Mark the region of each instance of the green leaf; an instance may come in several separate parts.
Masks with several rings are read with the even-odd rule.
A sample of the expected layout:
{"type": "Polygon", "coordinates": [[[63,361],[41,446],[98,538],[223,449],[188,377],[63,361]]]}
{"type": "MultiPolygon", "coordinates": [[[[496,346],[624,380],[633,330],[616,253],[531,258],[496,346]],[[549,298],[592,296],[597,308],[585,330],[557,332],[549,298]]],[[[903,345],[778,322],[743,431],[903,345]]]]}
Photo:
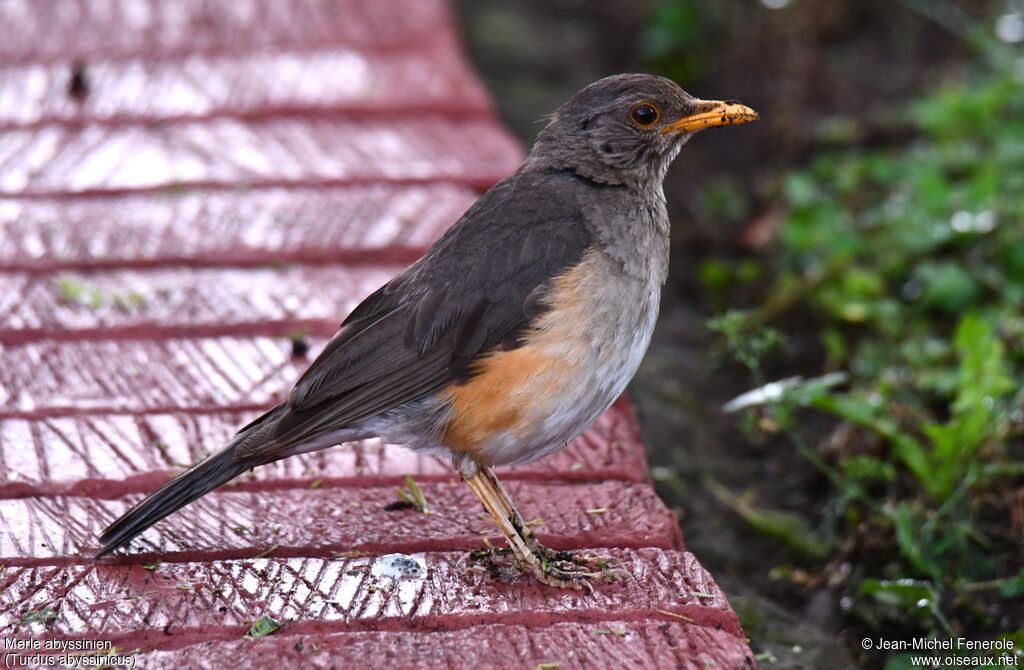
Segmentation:
{"type": "Polygon", "coordinates": [[[84,280],[76,276],[68,274],[62,274],[56,278],[58,292],[65,301],[82,305],[91,309],[97,309],[105,303],[105,297],[101,291],[88,285],[84,280]]]}
{"type": "Polygon", "coordinates": [[[941,600],[938,593],[930,582],[907,579],[893,580],[881,580],[871,578],[863,580],[858,590],[861,594],[872,598],[883,607],[900,611],[923,622],[935,623],[944,632],[951,635],[952,631],[940,608],[941,600]]]}
{"type": "Polygon", "coordinates": [[[282,623],[268,616],[262,616],[252,624],[246,636],[253,639],[265,637],[277,631],[282,627],[282,623]]]}
{"type": "Polygon", "coordinates": [[[812,205],[817,199],[819,195],[817,183],[813,178],[806,174],[802,173],[794,173],[787,176],[783,185],[783,190],[789,204],[794,207],[806,207],[812,205]]]}
{"type": "Polygon", "coordinates": [[[812,532],[805,519],[794,513],[781,511],[773,511],[757,509],[746,499],[733,493],[709,476],[704,482],[706,488],[719,500],[734,511],[756,531],[775,539],[794,551],[814,560],[823,560],[833,553],[834,546],[830,541],[812,532]]]}
{"type": "Polygon", "coordinates": [[[975,278],[961,264],[951,261],[928,261],[918,266],[915,275],[921,286],[920,303],[926,307],[940,311],[950,315],[956,315],[977,301],[980,292],[980,288],[975,278]]]}
{"type": "Polygon", "coordinates": [[[54,620],[58,618],[57,614],[50,608],[46,608],[39,610],[30,610],[24,613],[18,621],[18,625],[26,625],[36,623],[45,623],[54,620]]]}
{"type": "Polygon", "coordinates": [[[871,578],[864,580],[858,589],[861,594],[874,596],[878,600],[894,606],[911,609],[915,609],[937,600],[937,595],[929,582],[906,579],[896,580],[882,580],[871,578]]]}
{"type": "Polygon", "coordinates": [[[921,521],[913,515],[909,506],[906,502],[901,501],[896,507],[888,512],[888,516],[893,524],[897,544],[902,555],[913,568],[920,574],[929,576],[935,579],[941,579],[943,572],[942,568],[930,555],[925,552],[919,537],[921,521]]]}
{"type": "Polygon", "coordinates": [[[954,339],[954,345],[961,358],[959,373],[959,394],[952,408],[954,412],[963,413],[971,411],[980,405],[984,407],[991,404],[991,400],[1000,398],[1015,390],[1016,386],[1006,369],[1003,345],[995,335],[996,327],[992,321],[970,314],[963,317],[959,322],[954,339]]]}
{"type": "Polygon", "coordinates": [[[124,312],[130,313],[145,305],[146,299],[144,295],[136,291],[129,291],[125,293],[118,293],[113,295],[113,301],[116,306],[124,312]]]}
{"type": "Polygon", "coordinates": [[[1018,650],[1024,649],[1024,628],[1014,631],[1010,631],[1000,634],[997,639],[1002,640],[1010,640],[1013,644],[1013,649],[1018,650]]]}
{"type": "Polygon", "coordinates": [[[60,275],[57,279],[57,287],[60,294],[63,299],[69,302],[77,302],[81,296],[85,293],[85,287],[81,280],[71,275],[60,275]]]}
{"type": "Polygon", "coordinates": [[[821,395],[811,398],[807,406],[841,417],[853,424],[872,430],[887,440],[893,449],[894,454],[916,477],[927,488],[931,479],[931,467],[926,450],[915,438],[901,431],[897,423],[890,417],[883,413],[884,409],[882,403],[873,403],[857,395],[848,394],[844,395],[821,395]]]}
{"type": "Polygon", "coordinates": [[[761,361],[769,352],[783,342],[781,334],[773,328],[765,327],[754,329],[750,328],[751,314],[741,310],[730,310],[707,321],[707,327],[723,336],[730,351],[735,359],[751,370],[759,369],[761,361]]]}
{"type": "Polygon", "coordinates": [[[896,477],[896,471],[892,464],[871,456],[861,454],[841,459],[840,464],[847,477],[861,481],[894,481],[896,477]]]}
{"type": "Polygon", "coordinates": [[[698,275],[702,285],[710,289],[722,289],[730,283],[731,277],[731,272],[729,267],[724,261],[717,259],[707,259],[700,263],[698,270],[698,275]]]}
{"type": "Polygon", "coordinates": [[[1024,241],[1017,242],[1008,244],[1002,247],[999,254],[1003,269],[1008,277],[1019,282],[1024,281],[1024,241]]]}
{"type": "Polygon", "coordinates": [[[929,493],[938,500],[946,500],[959,484],[970,476],[974,466],[974,457],[983,444],[999,430],[998,409],[1005,397],[1016,388],[1006,369],[1002,344],[995,335],[995,327],[992,322],[969,313],[960,319],[954,338],[954,346],[961,359],[958,371],[957,395],[951,406],[951,418],[944,424],[928,422],[920,427],[932,443],[931,457],[932,473],[926,484],[929,493]]]}
{"type": "Polygon", "coordinates": [[[1016,576],[1002,580],[999,587],[1000,595],[1005,598],[1015,598],[1024,595],[1024,570],[1021,570],[1016,576]]]}
{"type": "Polygon", "coordinates": [[[428,504],[422,492],[411,476],[406,475],[405,479],[406,489],[396,489],[396,495],[402,500],[411,505],[425,516],[429,516],[429,509],[428,504]]]}

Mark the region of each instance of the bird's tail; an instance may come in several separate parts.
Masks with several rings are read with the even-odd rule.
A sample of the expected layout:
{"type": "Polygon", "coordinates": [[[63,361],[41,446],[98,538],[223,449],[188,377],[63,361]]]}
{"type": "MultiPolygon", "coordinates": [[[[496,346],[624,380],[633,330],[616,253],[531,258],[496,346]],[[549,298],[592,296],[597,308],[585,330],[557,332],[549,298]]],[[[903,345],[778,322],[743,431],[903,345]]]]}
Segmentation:
{"type": "Polygon", "coordinates": [[[99,558],[124,545],[152,525],[214,489],[262,462],[236,458],[236,450],[241,444],[259,436],[278,416],[282,407],[277,407],[244,428],[219,452],[194,465],[147,497],[106,528],[100,537],[101,547],[95,556],[99,558]]]}

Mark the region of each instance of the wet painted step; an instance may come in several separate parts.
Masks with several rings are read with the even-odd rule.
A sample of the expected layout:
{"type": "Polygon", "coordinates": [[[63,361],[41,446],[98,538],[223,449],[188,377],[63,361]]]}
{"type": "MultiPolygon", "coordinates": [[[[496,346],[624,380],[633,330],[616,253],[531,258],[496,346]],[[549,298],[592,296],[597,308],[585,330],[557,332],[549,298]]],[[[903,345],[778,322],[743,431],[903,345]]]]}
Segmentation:
{"type": "Polygon", "coordinates": [[[296,262],[366,264],[407,263],[415,259],[475,201],[479,194],[463,184],[404,185],[376,184],[360,186],[324,188],[300,186],[252,190],[243,188],[176,190],[152,193],[22,200],[0,197],[0,270],[45,272],[62,270],[151,266],[267,265],[296,262]]]}
{"type": "Polygon", "coordinates": [[[595,548],[618,555],[631,578],[588,594],[561,591],[468,563],[467,552],[495,530],[446,461],[371,440],[292,458],[251,472],[135,540],[134,553],[95,563],[85,555],[101,526],[185,466],[218,449],[245,423],[284,395],[353,303],[430,246],[490,185],[519,166],[524,151],[499,124],[470,65],[461,58],[451,14],[442,0],[13,0],[0,4],[0,25],[18,26],[0,44],[0,277],[0,423],[0,636],[108,640],[124,651],[138,650],[140,667],[339,667],[607,667],[756,668],[735,615],[713,580],[683,548],[676,521],[650,488],[644,448],[628,401],[621,401],[564,451],[501,475],[543,539],[555,547],[595,548]],[[414,477],[433,507],[429,516],[389,507],[406,476],[414,477]],[[399,551],[416,561],[407,579],[380,576],[380,553],[399,551]],[[265,613],[286,623],[282,631],[262,640],[243,639],[251,622],[265,613]],[[165,561],[151,572],[139,560],[160,555],[165,561]],[[22,618],[47,610],[54,615],[30,624],[22,618]]]}
{"type": "MultiPolygon", "coordinates": [[[[0,420],[0,498],[36,495],[69,495],[111,498],[154,490],[176,472],[217,450],[257,414],[256,410],[249,412],[126,414],[91,414],[0,420]]],[[[378,440],[371,440],[286,459],[261,467],[234,480],[240,490],[267,490],[310,486],[316,481],[323,487],[359,487],[402,484],[407,474],[419,481],[449,481],[455,476],[448,460],[417,454],[401,446],[383,444],[378,440]]],[[[648,482],[647,464],[633,413],[627,402],[621,401],[600,417],[588,431],[553,456],[528,465],[502,469],[503,478],[589,482],[605,480],[648,482]]]]}
{"type": "Polygon", "coordinates": [[[159,125],[141,124],[106,125],[93,123],[80,126],[51,125],[0,132],[0,195],[32,195],[149,190],[188,185],[235,185],[240,188],[287,184],[328,184],[388,181],[411,182],[451,181],[485,189],[520,165],[520,151],[514,140],[491,119],[457,119],[426,117],[378,120],[327,117],[305,118],[288,117],[251,120],[224,118],[159,125]]]}
{"type": "Polygon", "coordinates": [[[9,0],[0,4],[0,25],[20,27],[9,33],[0,45],[0,62],[22,65],[26,63],[136,57],[141,54],[157,59],[194,54],[245,53],[257,50],[279,51],[328,44],[339,44],[385,50],[404,49],[410,45],[432,41],[452,30],[451,19],[445,3],[440,0],[332,0],[328,2],[312,0],[176,0],[172,3],[149,0],[74,0],[9,0]]]}
{"type": "Polygon", "coordinates": [[[454,39],[438,39],[412,49],[379,54],[342,48],[270,53],[234,54],[204,57],[195,55],[169,60],[136,59],[91,61],[77,65],[87,88],[77,96],[71,94],[71,81],[75,71],[66,61],[15,68],[0,67],[0,127],[91,121],[120,122],[194,118],[226,115],[252,117],[279,114],[311,114],[380,115],[439,114],[462,118],[490,114],[491,106],[484,92],[461,59],[454,39]]]}
{"type": "Polygon", "coordinates": [[[215,408],[263,408],[280,401],[325,342],[310,339],[310,351],[304,356],[293,356],[294,344],[284,332],[278,337],[219,337],[159,340],[38,341],[19,346],[0,346],[0,417],[50,415],[81,412],[157,412],[183,409],[209,411],[215,408]]]}
{"type": "Polygon", "coordinates": [[[630,575],[617,583],[599,585],[592,594],[548,588],[525,576],[507,575],[496,579],[472,566],[465,552],[412,554],[410,558],[419,564],[409,579],[375,575],[378,557],[298,558],[267,558],[191,563],[165,563],[151,571],[140,565],[112,564],[0,568],[0,634],[80,636],[112,640],[120,647],[148,649],[171,642],[168,637],[180,636],[183,643],[239,637],[251,622],[263,615],[287,622],[292,633],[362,630],[393,631],[455,630],[483,624],[547,625],[569,621],[592,623],[645,619],[691,623],[742,637],[741,626],[714,580],[689,553],[649,548],[602,550],[630,575]],[[57,617],[50,621],[18,625],[25,613],[49,608],[57,617]]]}
{"type": "MultiPolygon", "coordinates": [[[[493,523],[469,489],[459,481],[441,483],[421,482],[419,487],[429,505],[427,514],[395,505],[400,502],[395,487],[334,488],[326,487],[241,493],[228,487],[205,497],[156,525],[131,543],[126,560],[135,563],[158,556],[165,562],[254,557],[268,553],[274,557],[331,555],[359,551],[377,554],[480,549],[486,536],[499,543],[493,523]]],[[[590,484],[574,484],[509,481],[507,489],[542,542],[552,548],[613,547],[680,549],[683,545],[676,518],[663,506],[648,485],[613,481],[590,484]]],[[[102,500],[79,497],[0,499],[0,564],[31,565],[67,562],[91,562],[100,532],[140,498],[132,495],[126,499],[102,500]]]]}
{"type": "Polygon", "coordinates": [[[741,670],[756,667],[747,644],[729,632],[672,620],[648,621],[621,620],[596,623],[560,623],[538,626],[496,624],[443,632],[359,632],[328,634],[290,635],[287,628],[272,636],[255,640],[235,639],[191,645],[171,650],[146,652],[138,655],[139,668],[217,670],[231,665],[256,667],[269,656],[285,667],[336,668],[345,667],[432,670],[450,670],[454,667],[579,670],[599,668],[672,668],[676,670],[741,670]]]}
{"type": "Polygon", "coordinates": [[[0,295],[0,343],[15,344],[37,339],[159,338],[224,334],[255,334],[330,337],[347,314],[364,298],[401,271],[402,266],[344,267],[293,266],[273,268],[238,268],[126,270],[82,274],[72,272],[37,274],[0,272],[0,284],[6,288],[0,295]]]}

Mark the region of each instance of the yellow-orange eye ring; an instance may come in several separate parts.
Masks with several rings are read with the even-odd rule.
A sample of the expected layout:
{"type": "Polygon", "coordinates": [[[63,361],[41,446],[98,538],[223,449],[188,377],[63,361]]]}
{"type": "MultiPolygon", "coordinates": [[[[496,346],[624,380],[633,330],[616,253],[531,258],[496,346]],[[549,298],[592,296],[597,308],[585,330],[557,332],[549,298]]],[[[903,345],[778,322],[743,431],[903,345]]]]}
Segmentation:
{"type": "Polygon", "coordinates": [[[648,101],[642,101],[635,104],[630,108],[629,119],[636,127],[644,129],[650,128],[657,124],[660,119],[660,110],[655,103],[648,101]]]}

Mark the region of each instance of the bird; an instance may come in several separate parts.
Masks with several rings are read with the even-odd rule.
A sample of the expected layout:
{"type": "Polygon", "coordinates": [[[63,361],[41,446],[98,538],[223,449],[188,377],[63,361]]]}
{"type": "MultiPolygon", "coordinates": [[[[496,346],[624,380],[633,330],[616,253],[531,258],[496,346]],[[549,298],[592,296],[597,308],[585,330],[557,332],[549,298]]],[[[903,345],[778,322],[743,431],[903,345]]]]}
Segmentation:
{"type": "Polygon", "coordinates": [[[670,223],[662,186],[667,170],[685,143],[701,129],[755,121],[759,114],[736,101],[698,100],[669,79],[649,74],[619,74],[600,79],[577,92],[551,115],[521,166],[484,193],[424,255],[357,305],[289,392],[286,400],[239,430],[221,450],[194,465],[138,503],[102,532],[97,559],[123,546],[153,524],[250,469],[288,457],[372,437],[447,458],[496,523],[518,568],[548,586],[592,590],[591,583],[609,576],[606,559],[588,554],[550,550],[539,542],[496,475],[494,467],[532,462],[557,451],[579,435],[622,394],[645,356],[659,312],[661,290],[668,273],[670,223]]]}

